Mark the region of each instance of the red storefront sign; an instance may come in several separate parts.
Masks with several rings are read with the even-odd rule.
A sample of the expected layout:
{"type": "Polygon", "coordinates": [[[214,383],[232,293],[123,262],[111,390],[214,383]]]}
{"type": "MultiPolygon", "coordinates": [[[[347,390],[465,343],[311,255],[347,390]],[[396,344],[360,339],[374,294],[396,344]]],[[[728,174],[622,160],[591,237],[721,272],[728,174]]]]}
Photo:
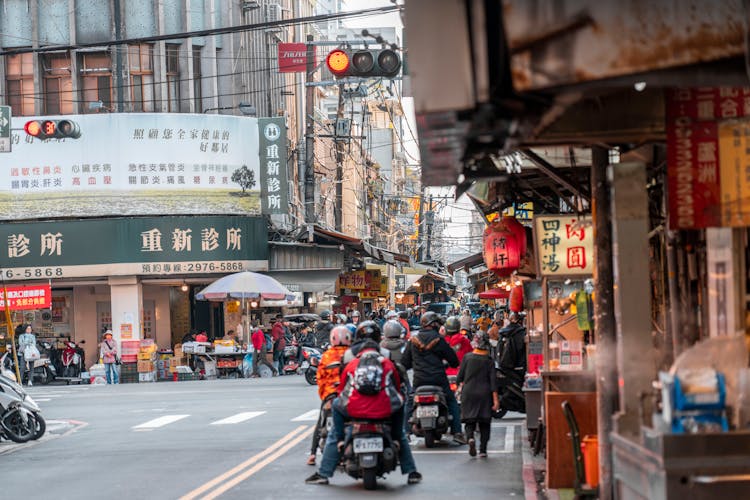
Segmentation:
{"type": "MultiPolygon", "coordinates": [[[[278,65],[280,73],[299,72],[306,72],[307,52],[307,47],[305,43],[278,43],[278,65]]],[[[313,65],[315,65],[315,61],[313,59],[313,65]]]]}
{"type": "Polygon", "coordinates": [[[667,91],[666,97],[667,152],[670,228],[694,229],[720,226],[747,225],[743,217],[745,201],[743,192],[749,188],[744,175],[746,158],[738,157],[737,150],[742,146],[741,139],[748,140],[748,123],[740,118],[750,115],[750,88],[690,88],[667,91]]]}
{"type": "Polygon", "coordinates": [[[49,284],[46,285],[12,286],[4,289],[0,287],[0,308],[5,308],[5,290],[7,290],[8,306],[10,310],[25,310],[48,309],[51,307],[51,288],[49,284]]]}

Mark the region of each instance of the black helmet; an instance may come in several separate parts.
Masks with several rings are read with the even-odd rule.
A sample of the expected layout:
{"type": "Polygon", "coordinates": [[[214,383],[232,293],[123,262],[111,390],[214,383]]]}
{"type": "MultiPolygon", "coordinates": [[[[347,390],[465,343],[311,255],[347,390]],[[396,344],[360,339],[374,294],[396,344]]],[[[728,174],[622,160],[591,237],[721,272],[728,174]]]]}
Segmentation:
{"type": "Polygon", "coordinates": [[[436,313],[432,311],[428,311],[422,315],[420,319],[420,325],[421,329],[426,329],[430,327],[434,323],[438,324],[438,325],[442,324],[442,320],[440,316],[436,313]]]}
{"type": "Polygon", "coordinates": [[[446,321],[444,325],[446,334],[453,334],[458,332],[461,328],[461,324],[459,318],[455,316],[450,316],[446,321]]]}
{"type": "Polygon", "coordinates": [[[383,335],[387,338],[400,338],[405,332],[404,328],[399,321],[395,320],[389,320],[384,324],[383,329],[383,335]]]}
{"type": "Polygon", "coordinates": [[[359,341],[368,339],[373,340],[379,343],[382,338],[381,330],[377,323],[373,321],[364,321],[358,325],[355,334],[355,339],[359,341]]]}
{"type": "Polygon", "coordinates": [[[329,320],[331,315],[331,312],[328,310],[323,310],[320,315],[321,319],[325,320],[329,320]]]}

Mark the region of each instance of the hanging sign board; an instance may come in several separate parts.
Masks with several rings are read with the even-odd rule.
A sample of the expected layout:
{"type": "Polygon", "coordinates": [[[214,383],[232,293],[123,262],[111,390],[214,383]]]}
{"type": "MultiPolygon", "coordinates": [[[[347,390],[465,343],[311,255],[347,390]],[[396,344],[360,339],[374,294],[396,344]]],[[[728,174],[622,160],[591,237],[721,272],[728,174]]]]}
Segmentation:
{"type": "MultiPolygon", "coordinates": [[[[6,287],[7,293],[8,306],[10,310],[28,310],[49,309],[51,306],[51,288],[49,284],[41,285],[19,286],[10,286],[6,287]]],[[[0,287],[0,309],[4,308],[6,298],[4,289],[0,287]]]]}
{"type": "Polygon", "coordinates": [[[574,215],[554,215],[552,216],[536,216],[534,220],[534,243],[539,275],[556,277],[592,275],[594,270],[594,239],[592,222],[590,216],[578,217],[574,215]]]}

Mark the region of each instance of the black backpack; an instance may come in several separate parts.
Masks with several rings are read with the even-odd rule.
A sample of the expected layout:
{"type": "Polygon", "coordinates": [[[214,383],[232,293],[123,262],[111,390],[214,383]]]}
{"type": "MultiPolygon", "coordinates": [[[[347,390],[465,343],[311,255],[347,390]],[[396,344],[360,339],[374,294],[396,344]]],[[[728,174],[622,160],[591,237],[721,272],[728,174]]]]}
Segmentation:
{"type": "Polygon", "coordinates": [[[384,373],[380,353],[375,351],[366,351],[358,355],[359,363],[353,374],[353,386],[360,394],[367,395],[377,395],[382,389],[382,384],[384,373]]]}

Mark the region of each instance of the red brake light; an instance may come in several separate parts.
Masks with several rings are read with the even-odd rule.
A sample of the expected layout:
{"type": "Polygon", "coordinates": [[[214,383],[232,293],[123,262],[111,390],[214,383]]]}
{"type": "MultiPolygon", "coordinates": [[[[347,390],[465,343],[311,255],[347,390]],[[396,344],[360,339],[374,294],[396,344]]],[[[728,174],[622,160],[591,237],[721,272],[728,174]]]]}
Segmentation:
{"type": "Polygon", "coordinates": [[[378,433],[382,432],[382,425],[374,423],[354,423],[353,426],[353,433],[378,433]]]}
{"type": "Polygon", "coordinates": [[[418,403],[431,403],[438,402],[438,396],[434,395],[419,395],[415,396],[415,402],[418,403]]]}

